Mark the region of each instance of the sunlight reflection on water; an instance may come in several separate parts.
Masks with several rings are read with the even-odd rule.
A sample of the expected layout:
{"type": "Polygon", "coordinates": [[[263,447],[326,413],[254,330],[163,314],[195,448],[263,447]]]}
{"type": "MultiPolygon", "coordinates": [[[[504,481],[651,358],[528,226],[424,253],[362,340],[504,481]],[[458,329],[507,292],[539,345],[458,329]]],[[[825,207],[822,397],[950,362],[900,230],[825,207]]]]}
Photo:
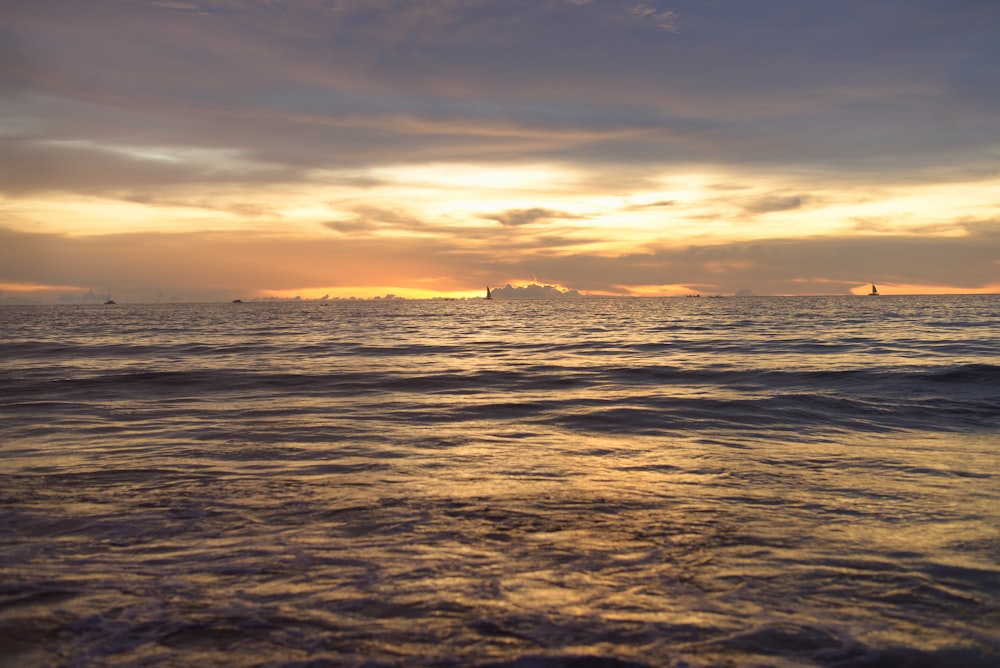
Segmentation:
{"type": "Polygon", "coordinates": [[[50,331],[45,310],[31,312],[5,347],[3,382],[0,631],[24,665],[190,665],[196,663],[317,665],[570,665],[581,654],[647,665],[960,665],[987,666],[1000,654],[1000,500],[997,472],[996,318],[983,298],[941,311],[942,300],[899,302],[882,314],[866,301],[595,301],[566,316],[554,304],[433,304],[253,305],[234,313],[219,305],[77,310],[77,320],[54,308],[63,329],[50,331]]]}

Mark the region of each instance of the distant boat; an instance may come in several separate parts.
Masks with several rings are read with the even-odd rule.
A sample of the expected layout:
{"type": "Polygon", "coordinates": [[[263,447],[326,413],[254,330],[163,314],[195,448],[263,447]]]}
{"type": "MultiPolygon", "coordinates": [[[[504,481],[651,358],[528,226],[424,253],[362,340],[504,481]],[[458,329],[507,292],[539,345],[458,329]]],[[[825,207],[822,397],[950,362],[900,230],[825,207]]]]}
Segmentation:
{"type": "Polygon", "coordinates": [[[232,300],[232,303],[237,303],[235,304],[242,303],[243,303],[242,299],[238,299],[240,298],[232,300]]]}
{"type": "Polygon", "coordinates": [[[486,288],[486,294],[485,299],[489,300],[493,299],[491,290],[490,289],[488,285],[486,288]]]}
{"type": "Polygon", "coordinates": [[[872,283],[870,293],[868,293],[868,296],[879,296],[879,294],[876,287],[874,283],[872,283]]]}
{"type": "Polygon", "coordinates": [[[106,305],[113,305],[117,303],[111,298],[111,294],[110,289],[108,289],[106,301],[103,303],[106,305]]]}

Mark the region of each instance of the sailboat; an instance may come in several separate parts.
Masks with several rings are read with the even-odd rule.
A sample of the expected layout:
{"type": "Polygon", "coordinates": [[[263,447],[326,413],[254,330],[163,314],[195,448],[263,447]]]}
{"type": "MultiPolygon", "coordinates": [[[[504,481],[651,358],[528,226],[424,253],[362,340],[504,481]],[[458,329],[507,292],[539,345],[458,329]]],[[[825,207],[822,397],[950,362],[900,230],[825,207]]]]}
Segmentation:
{"type": "Polygon", "coordinates": [[[111,294],[110,289],[108,289],[106,301],[103,303],[106,305],[113,305],[117,303],[111,298],[111,294]]]}
{"type": "Polygon", "coordinates": [[[485,299],[489,300],[493,299],[491,291],[488,285],[486,288],[486,294],[485,299]]]}
{"type": "Polygon", "coordinates": [[[879,296],[879,294],[876,287],[874,283],[872,283],[871,288],[871,292],[867,294],[869,295],[867,296],[879,296]]]}

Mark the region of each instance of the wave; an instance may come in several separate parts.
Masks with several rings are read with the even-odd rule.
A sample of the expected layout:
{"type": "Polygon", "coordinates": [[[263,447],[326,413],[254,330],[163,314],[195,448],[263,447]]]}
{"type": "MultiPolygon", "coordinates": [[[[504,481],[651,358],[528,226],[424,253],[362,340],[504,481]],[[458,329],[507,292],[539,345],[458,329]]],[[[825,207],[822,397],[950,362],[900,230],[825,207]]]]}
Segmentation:
{"type": "MultiPolygon", "coordinates": [[[[726,366],[694,368],[678,365],[607,366],[600,365],[586,366],[562,365],[552,363],[527,365],[516,368],[461,370],[456,364],[449,370],[433,369],[427,373],[418,373],[401,365],[378,369],[335,371],[275,371],[267,368],[270,364],[263,362],[258,369],[254,363],[239,367],[200,367],[196,364],[187,363],[191,368],[176,370],[164,368],[98,371],[67,380],[74,383],[101,384],[174,384],[197,383],[210,392],[215,385],[223,387],[234,378],[266,384],[337,383],[368,378],[373,385],[407,383],[418,389],[421,382],[430,385],[441,382],[486,387],[509,386],[543,388],[548,384],[557,387],[569,382],[614,383],[624,386],[676,384],[734,386],[751,384],[763,388],[817,387],[822,388],[879,386],[898,382],[959,384],[969,386],[996,386],[1000,381],[1000,366],[985,364],[964,364],[935,367],[812,369],[777,370],[761,368],[737,369],[726,366]]],[[[363,367],[363,359],[357,359],[350,366],[363,367]]],[[[154,362],[150,366],[167,366],[154,362]]]]}
{"type": "Polygon", "coordinates": [[[993,429],[1000,426],[1000,366],[976,364],[912,370],[861,369],[777,371],[773,370],[693,369],[664,365],[640,367],[567,367],[547,363],[522,369],[420,372],[399,367],[314,372],[220,368],[86,372],[77,377],[17,377],[0,380],[0,389],[13,398],[4,404],[4,411],[41,410],[57,397],[64,410],[92,411],[102,402],[175,402],[177,410],[212,410],[232,397],[259,411],[259,402],[274,401],[290,415],[334,408],[361,419],[367,410],[373,418],[431,424],[493,420],[523,420],[589,432],[652,434],[690,431],[733,430],[801,435],[854,431],[872,433],[910,429],[941,431],[993,429]]]}
{"type": "Polygon", "coordinates": [[[500,668],[816,665],[844,668],[961,665],[980,668],[997,663],[998,568],[996,456],[1000,409],[996,297],[845,299],[612,300],[521,303],[504,301],[152,306],[0,309],[0,456],[1,614],[10,662],[29,664],[371,666],[472,666],[500,668]]]}
{"type": "Polygon", "coordinates": [[[1000,387],[1000,366],[985,364],[965,364],[948,366],[943,368],[924,371],[922,375],[926,381],[941,383],[954,383],[968,385],[977,385],[981,384],[990,385],[995,388],[1000,387]]]}

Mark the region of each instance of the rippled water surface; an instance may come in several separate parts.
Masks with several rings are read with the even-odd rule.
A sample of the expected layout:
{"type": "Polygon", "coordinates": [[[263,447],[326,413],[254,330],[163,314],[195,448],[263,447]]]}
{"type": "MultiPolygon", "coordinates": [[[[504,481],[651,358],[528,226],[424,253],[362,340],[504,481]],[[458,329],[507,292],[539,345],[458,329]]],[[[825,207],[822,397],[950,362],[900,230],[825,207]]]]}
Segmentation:
{"type": "Polygon", "coordinates": [[[403,301],[0,307],[0,665],[23,666],[600,666],[994,666],[1000,654],[1000,296],[948,297],[403,301]]]}

